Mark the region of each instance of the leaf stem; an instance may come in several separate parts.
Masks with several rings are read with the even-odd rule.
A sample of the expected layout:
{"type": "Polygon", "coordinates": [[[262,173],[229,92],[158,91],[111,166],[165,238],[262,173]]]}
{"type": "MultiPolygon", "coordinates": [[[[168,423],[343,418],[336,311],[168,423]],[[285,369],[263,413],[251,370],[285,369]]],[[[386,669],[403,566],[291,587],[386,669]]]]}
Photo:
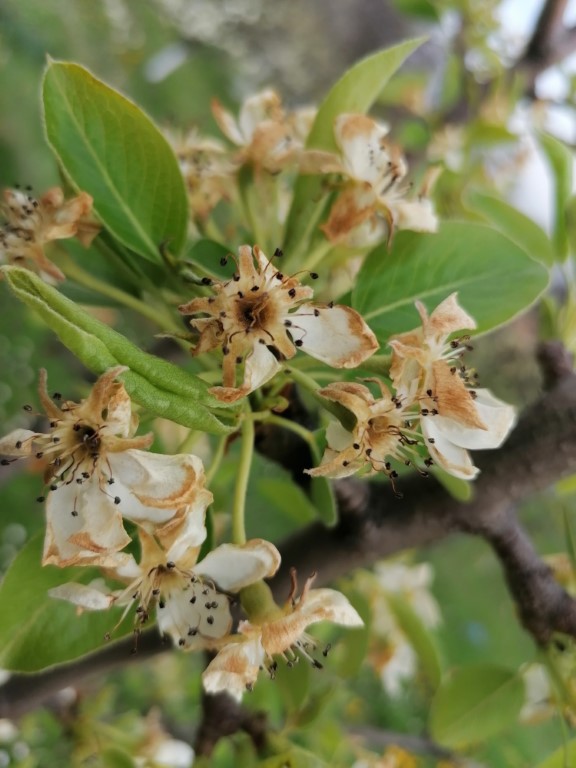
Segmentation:
{"type": "Polygon", "coordinates": [[[205,485],[209,488],[220,467],[225,451],[228,439],[228,436],[223,436],[219,440],[213,455],[209,470],[206,473],[205,485]]]}
{"type": "Polygon", "coordinates": [[[245,520],[245,510],[246,496],[254,448],[254,438],[255,434],[254,421],[250,418],[245,418],[242,423],[241,436],[241,451],[236,484],[234,494],[232,516],[232,537],[233,543],[240,545],[246,543],[245,520]]]}
{"type": "Polygon", "coordinates": [[[126,292],[92,275],[83,269],[65,252],[61,251],[58,257],[58,264],[67,276],[79,284],[113,300],[137,312],[168,332],[180,332],[180,327],[168,315],[164,315],[156,306],[149,304],[126,292]]]}

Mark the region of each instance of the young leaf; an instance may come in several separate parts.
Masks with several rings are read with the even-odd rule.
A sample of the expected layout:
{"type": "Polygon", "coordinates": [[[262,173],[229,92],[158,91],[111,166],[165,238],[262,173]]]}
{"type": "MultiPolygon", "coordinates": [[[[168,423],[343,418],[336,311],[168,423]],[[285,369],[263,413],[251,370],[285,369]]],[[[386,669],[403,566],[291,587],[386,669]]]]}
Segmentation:
{"type": "MultiPolygon", "coordinates": [[[[349,69],[332,88],[321,105],[307,141],[307,148],[335,151],[336,147],[333,131],[334,120],[341,113],[364,113],[369,110],[388,81],[408,56],[424,42],[424,37],[404,42],[374,54],[362,60],[349,69]]],[[[314,176],[301,176],[296,182],[293,200],[287,223],[284,249],[288,257],[297,247],[307,230],[308,222],[318,206],[318,201],[321,197],[322,178],[314,176]]]]}
{"type": "Polygon", "coordinates": [[[546,266],[550,266],[554,263],[555,257],[554,249],[547,235],[537,224],[522,213],[501,199],[477,190],[470,190],[467,195],[465,202],[468,208],[482,216],[497,229],[516,243],[531,256],[546,266]]]}
{"type": "MultiPolygon", "coordinates": [[[[78,617],[75,607],[63,601],[51,598],[47,593],[48,589],[66,582],[74,581],[86,584],[101,574],[96,568],[70,568],[62,569],[52,566],[41,567],[43,534],[39,531],[23,548],[14,559],[0,586],[0,614],[3,618],[0,624],[0,666],[11,671],[32,672],[80,657],[104,644],[104,636],[115,626],[120,614],[118,609],[104,611],[86,612],[78,617]]],[[[115,634],[115,638],[132,631],[128,621],[121,631],[115,634]]]]}
{"type": "Polygon", "coordinates": [[[430,714],[430,731],[434,740],[446,747],[456,749],[487,740],[516,722],[524,701],[524,684],[521,677],[514,671],[495,665],[476,665],[455,670],[443,681],[432,702],[430,714]]]}
{"type": "Polygon", "coordinates": [[[49,327],[56,333],[64,345],[69,349],[94,373],[99,374],[116,365],[127,365],[130,369],[121,376],[130,397],[156,415],[164,417],[190,428],[202,430],[215,434],[223,434],[232,430],[217,417],[223,405],[211,396],[205,382],[168,362],[142,351],[122,335],[93,317],[28,270],[15,267],[3,266],[2,271],[9,286],[20,299],[38,313],[49,327]]]}
{"type": "Polygon", "coordinates": [[[80,65],[65,62],[49,62],[43,81],[44,122],[48,141],[69,180],[76,189],[88,192],[94,199],[94,210],[105,226],[120,242],[146,259],[161,263],[160,248],[164,245],[173,253],[180,253],[186,237],[188,208],[185,186],[173,151],[149,118],[131,101],[96,78],[80,65]]]}
{"type": "Polygon", "coordinates": [[[566,210],[569,199],[572,193],[573,154],[565,144],[549,134],[541,133],[539,138],[540,145],[546,156],[552,172],[555,197],[555,216],[553,236],[553,240],[559,259],[564,261],[569,253],[569,240],[567,228],[567,219],[566,210]]]}
{"type": "Polygon", "coordinates": [[[381,342],[385,343],[391,334],[407,331],[419,326],[414,302],[421,299],[430,311],[450,294],[457,291],[460,305],[476,319],[479,332],[485,332],[504,324],[532,304],[548,286],[549,272],[501,233],[482,225],[462,222],[447,222],[434,234],[402,231],[396,235],[390,253],[384,244],[370,252],[360,271],[352,296],[352,306],[361,313],[381,342]]]}
{"type": "Polygon", "coordinates": [[[567,768],[576,765],[576,739],[573,739],[568,743],[561,746],[545,759],[536,766],[536,768],[567,768]]]}

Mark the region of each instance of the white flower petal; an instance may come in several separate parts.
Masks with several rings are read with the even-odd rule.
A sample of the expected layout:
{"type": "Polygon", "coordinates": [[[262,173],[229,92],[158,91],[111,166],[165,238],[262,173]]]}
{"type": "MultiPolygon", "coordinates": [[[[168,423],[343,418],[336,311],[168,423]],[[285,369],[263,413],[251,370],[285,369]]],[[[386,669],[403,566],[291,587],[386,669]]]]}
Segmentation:
{"type": "Polygon", "coordinates": [[[346,449],[352,444],[353,438],[353,434],[344,428],[339,421],[334,420],[329,423],[326,429],[326,437],[327,443],[331,450],[338,452],[344,451],[346,449]]]}
{"type": "Polygon", "coordinates": [[[235,592],[256,581],[274,575],[280,564],[280,554],[274,545],[261,539],[254,539],[241,546],[226,544],[221,545],[208,554],[203,560],[194,567],[194,573],[212,580],[221,590],[235,592]]]}
{"type": "Polygon", "coordinates": [[[167,551],[166,556],[167,561],[171,561],[178,562],[185,554],[188,549],[200,547],[206,538],[207,532],[205,525],[206,508],[211,503],[212,499],[211,493],[208,500],[203,495],[210,493],[207,491],[203,491],[202,496],[197,502],[187,507],[181,526],[178,531],[176,537],[171,543],[167,551]]]}
{"type": "Polygon", "coordinates": [[[488,429],[483,429],[467,427],[452,419],[439,415],[434,417],[436,430],[442,433],[443,437],[458,446],[469,449],[492,449],[500,446],[514,425],[516,418],[515,408],[493,396],[488,389],[477,389],[474,403],[479,417],[488,429]]]}
{"type": "Polygon", "coordinates": [[[169,456],[131,449],[121,453],[109,454],[108,461],[115,484],[111,489],[120,499],[119,505],[122,515],[138,523],[149,522],[155,524],[165,523],[183,506],[193,501],[199,485],[203,480],[204,474],[202,462],[197,456],[184,454],[169,456]]]}
{"type": "Polygon", "coordinates": [[[47,527],[44,547],[43,564],[54,564],[62,567],[68,565],[93,563],[107,567],[107,557],[121,550],[131,541],[124,529],[121,516],[112,497],[102,490],[96,472],[91,477],[81,485],[73,484],[62,484],[49,493],[46,502],[47,527]]]}
{"type": "Polygon", "coordinates": [[[338,305],[333,307],[309,305],[290,315],[292,325],[290,331],[294,339],[302,342],[301,347],[306,353],[334,367],[343,368],[354,368],[376,351],[378,343],[374,335],[362,318],[355,310],[343,305],[338,305]]]}
{"type": "Polygon", "coordinates": [[[389,171],[390,154],[382,147],[382,139],[388,134],[388,126],[384,124],[379,124],[365,115],[357,114],[342,114],[335,120],[334,129],[335,139],[342,152],[344,169],[350,177],[358,181],[366,181],[378,186],[380,181],[389,171]]]}
{"type": "Polygon", "coordinates": [[[422,419],[422,430],[425,437],[428,450],[435,463],[450,474],[456,477],[466,480],[474,479],[480,471],[473,464],[467,451],[463,448],[454,444],[450,439],[446,438],[441,430],[437,427],[436,422],[439,417],[435,416],[422,419]],[[430,439],[434,439],[434,443],[429,443],[430,439]]]}
{"type": "Polygon", "coordinates": [[[342,593],[336,590],[324,588],[311,590],[306,597],[300,610],[306,618],[308,625],[325,619],[344,626],[357,627],[364,626],[364,622],[356,610],[342,593]]]}
{"type": "Polygon", "coordinates": [[[202,675],[203,686],[206,692],[215,694],[225,690],[239,702],[247,688],[255,683],[258,675],[259,669],[266,656],[258,637],[238,643],[231,643],[221,649],[202,675]]]}
{"type": "Polygon", "coordinates": [[[94,585],[86,585],[78,583],[69,582],[50,589],[48,591],[49,596],[55,598],[65,600],[84,609],[91,610],[103,610],[108,609],[114,600],[114,596],[101,590],[94,585]]]}
{"type": "Polygon", "coordinates": [[[438,228],[438,219],[434,211],[432,203],[427,197],[420,200],[405,200],[401,199],[394,201],[387,201],[386,204],[392,213],[395,225],[399,230],[410,230],[418,232],[436,232],[438,228]]]}
{"type": "Polygon", "coordinates": [[[14,457],[24,457],[30,455],[33,447],[34,438],[38,436],[38,433],[25,429],[16,429],[0,439],[0,455],[14,457]]]}

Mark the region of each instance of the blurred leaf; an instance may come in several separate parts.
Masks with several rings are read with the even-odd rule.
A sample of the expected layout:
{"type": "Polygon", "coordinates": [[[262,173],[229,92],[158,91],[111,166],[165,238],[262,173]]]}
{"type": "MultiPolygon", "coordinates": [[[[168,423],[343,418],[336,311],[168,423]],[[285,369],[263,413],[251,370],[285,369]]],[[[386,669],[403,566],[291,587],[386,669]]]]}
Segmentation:
{"type": "Polygon", "coordinates": [[[226,264],[222,264],[220,261],[230,255],[230,250],[220,243],[207,239],[202,239],[195,242],[187,253],[186,259],[190,261],[194,264],[198,264],[215,277],[219,279],[231,279],[237,267],[236,262],[234,258],[228,258],[226,264]]]}
{"type": "Polygon", "coordinates": [[[480,146],[486,146],[499,145],[509,143],[514,143],[518,141],[518,136],[509,130],[504,124],[492,123],[480,120],[476,120],[468,125],[466,133],[466,143],[470,149],[476,149],[480,146]]]}
{"type": "MultiPolygon", "coordinates": [[[[402,43],[374,54],[362,60],[349,69],[332,88],[320,106],[307,142],[307,148],[311,148],[333,151],[337,149],[333,133],[334,120],[341,113],[366,113],[376,100],[388,81],[408,56],[424,42],[424,38],[417,38],[402,43]]],[[[288,257],[309,230],[311,222],[318,218],[318,201],[322,199],[322,178],[318,176],[300,176],[295,185],[293,201],[287,222],[284,249],[288,257]]]]}
{"type": "Polygon", "coordinates": [[[487,740],[515,724],[524,702],[524,684],[521,677],[514,671],[488,664],[460,668],[452,671],[442,683],[431,704],[429,727],[433,739],[443,746],[456,749],[487,740]]]}
{"type": "Polygon", "coordinates": [[[311,682],[311,674],[312,670],[310,664],[303,658],[299,658],[299,661],[290,667],[285,663],[281,661],[276,672],[275,683],[280,689],[283,704],[287,713],[292,714],[297,713],[303,706],[308,696],[311,682]]]}
{"type": "Polygon", "coordinates": [[[307,725],[315,721],[321,713],[332,701],[336,692],[336,685],[330,683],[321,687],[316,686],[309,696],[304,706],[300,710],[296,719],[297,726],[300,727],[307,725]]]}
{"type": "Polygon", "coordinates": [[[461,502],[466,502],[470,501],[473,495],[473,485],[471,482],[455,477],[439,467],[435,464],[430,470],[434,477],[448,492],[452,497],[461,502]]]}
{"type": "Polygon", "coordinates": [[[110,747],[112,748],[105,749],[101,754],[103,768],[135,768],[136,764],[127,752],[118,748],[110,747]]]}
{"type": "Polygon", "coordinates": [[[536,768],[570,768],[576,764],[576,739],[574,739],[560,747],[542,762],[539,762],[536,768]]]}
{"type": "Polygon", "coordinates": [[[552,237],[559,259],[563,261],[569,254],[569,244],[566,209],[572,192],[572,174],[574,158],[570,149],[562,142],[549,134],[540,133],[538,138],[541,147],[548,161],[553,177],[555,200],[555,216],[553,237],[552,237]]]}
{"type": "Polygon", "coordinates": [[[438,649],[434,637],[408,602],[401,596],[389,593],[387,597],[389,606],[397,621],[417,655],[423,672],[433,689],[436,690],[440,684],[442,676],[442,666],[438,649]]]}
{"type": "Polygon", "coordinates": [[[95,213],[120,242],[145,258],[161,264],[160,247],[165,243],[174,254],[180,252],[184,244],[187,229],[188,205],[184,182],[174,154],[165,139],[152,122],[136,105],[102,82],[81,66],[65,62],[49,62],[43,84],[44,119],[48,142],[75,188],[93,195],[95,213]]]}
{"type": "Polygon", "coordinates": [[[438,12],[431,1],[432,0],[392,0],[392,4],[402,13],[412,15],[428,21],[439,21],[438,12]]]}
{"type": "Polygon", "coordinates": [[[332,527],[337,523],[338,515],[336,500],[332,484],[324,477],[311,478],[310,487],[310,497],[320,520],[328,527],[332,527]]]}
{"type": "Polygon", "coordinates": [[[565,505],[562,510],[564,532],[566,543],[566,549],[572,568],[574,576],[576,574],[576,540],[572,526],[571,515],[571,510],[565,505]]]}
{"type": "Polygon", "coordinates": [[[565,212],[566,216],[566,226],[567,236],[569,243],[569,247],[572,254],[576,254],[576,195],[569,198],[567,203],[565,212]]]}
{"type": "Polygon", "coordinates": [[[207,385],[197,377],[168,362],[142,351],[119,333],[94,318],[28,270],[5,266],[2,270],[9,286],[19,298],[38,313],[46,323],[58,336],[64,345],[69,349],[94,373],[101,374],[109,368],[118,365],[127,365],[130,369],[121,376],[130,396],[152,413],[188,427],[216,434],[223,434],[232,430],[209,409],[213,407],[220,411],[223,405],[209,394],[207,385]]]}
{"type": "Polygon", "coordinates": [[[262,761],[258,765],[262,768],[328,768],[328,764],[310,752],[299,747],[291,747],[293,748],[262,761]]]}
{"type": "Polygon", "coordinates": [[[351,631],[345,631],[343,635],[338,641],[335,652],[338,662],[337,671],[340,676],[346,678],[356,678],[367,655],[373,617],[370,605],[366,597],[360,592],[356,590],[347,590],[346,595],[353,606],[358,612],[364,622],[364,626],[355,628],[351,631]]]}
{"type": "Polygon", "coordinates": [[[517,244],[531,256],[546,266],[551,266],[555,260],[555,252],[547,235],[535,222],[501,199],[477,190],[470,190],[466,196],[465,203],[473,211],[480,214],[492,225],[517,244]]]}
{"type": "MultiPolygon", "coordinates": [[[[39,531],[15,557],[0,586],[0,614],[3,618],[0,627],[0,666],[11,671],[28,672],[36,671],[77,658],[104,645],[104,637],[114,626],[119,617],[119,610],[87,612],[77,615],[75,607],[63,601],[51,598],[47,594],[48,589],[69,581],[88,583],[101,575],[97,568],[68,568],[62,569],[52,566],[42,567],[43,533],[39,531]]],[[[128,622],[125,629],[117,633],[118,637],[129,633],[133,630],[128,622]]]]}
{"type": "Polygon", "coordinates": [[[361,313],[381,342],[385,344],[390,335],[414,329],[419,323],[414,302],[421,299],[431,311],[452,292],[457,291],[460,305],[476,319],[479,332],[486,332],[507,322],[531,305],[548,286],[549,272],[532,259],[514,243],[498,232],[482,225],[462,222],[443,223],[438,234],[403,232],[397,233],[390,253],[385,245],[379,246],[369,254],[360,271],[352,296],[352,306],[361,313]]]}

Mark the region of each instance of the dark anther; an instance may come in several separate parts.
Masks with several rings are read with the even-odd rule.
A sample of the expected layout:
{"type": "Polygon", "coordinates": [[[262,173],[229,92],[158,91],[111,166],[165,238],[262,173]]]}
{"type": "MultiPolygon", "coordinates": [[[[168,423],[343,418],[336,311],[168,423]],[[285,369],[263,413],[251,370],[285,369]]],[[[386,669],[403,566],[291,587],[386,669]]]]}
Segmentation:
{"type": "Polygon", "coordinates": [[[33,411],[33,407],[31,405],[27,404],[23,406],[23,410],[28,411],[26,412],[31,412],[33,411]]]}
{"type": "Polygon", "coordinates": [[[181,647],[185,646],[186,642],[185,639],[181,638],[180,638],[178,642],[178,645],[181,647]]]}
{"type": "Polygon", "coordinates": [[[288,292],[289,296],[292,298],[294,298],[296,294],[296,290],[295,288],[291,288],[288,292]]]}
{"type": "Polygon", "coordinates": [[[327,306],[330,308],[333,308],[334,306],[334,302],[332,301],[330,301],[327,306]]]}
{"type": "Polygon", "coordinates": [[[162,609],[165,607],[165,602],[162,600],[160,600],[158,604],[158,606],[161,610],[162,609]]]}
{"type": "Polygon", "coordinates": [[[280,272],[277,272],[274,277],[280,281],[281,281],[284,279],[284,275],[280,272]]]}
{"type": "Polygon", "coordinates": [[[319,276],[318,273],[314,272],[310,272],[310,278],[314,280],[318,279],[319,276]]]}
{"type": "Polygon", "coordinates": [[[174,562],[173,561],[169,561],[166,563],[166,567],[169,569],[173,569],[176,567],[174,562]]]}
{"type": "Polygon", "coordinates": [[[300,339],[299,339],[294,342],[294,343],[296,347],[302,347],[303,345],[303,341],[300,339]]]}
{"type": "Polygon", "coordinates": [[[223,256],[225,257],[221,257],[220,261],[220,265],[224,267],[225,266],[227,265],[228,261],[228,256],[223,256]]]}
{"type": "Polygon", "coordinates": [[[52,439],[52,441],[54,444],[58,444],[60,441],[60,437],[56,436],[55,435],[52,439]]]}
{"type": "Polygon", "coordinates": [[[356,443],[354,443],[353,446],[354,449],[357,450],[360,448],[360,444],[356,443]]]}
{"type": "Polygon", "coordinates": [[[116,496],[114,499],[114,504],[116,505],[120,504],[121,500],[120,497],[116,496]]]}
{"type": "Polygon", "coordinates": [[[229,347],[225,346],[223,346],[222,350],[224,355],[228,355],[230,351],[229,347]]]}
{"type": "Polygon", "coordinates": [[[35,456],[37,459],[41,459],[43,457],[44,453],[41,451],[40,451],[36,453],[35,456]]]}
{"type": "Polygon", "coordinates": [[[243,298],[243,293],[242,291],[238,291],[237,294],[239,298],[243,298]]]}
{"type": "Polygon", "coordinates": [[[276,248],[273,255],[277,258],[281,258],[283,256],[283,252],[280,248],[276,248]]]}
{"type": "Polygon", "coordinates": [[[318,661],[315,658],[312,662],[312,666],[317,669],[323,669],[323,665],[318,661]]]}
{"type": "Polygon", "coordinates": [[[45,497],[44,496],[40,496],[36,498],[36,501],[39,503],[41,503],[45,501],[45,497]]]}
{"type": "Polygon", "coordinates": [[[192,637],[196,635],[198,631],[198,630],[194,628],[190,628],[187,635],[192,637]]]}
{"type": "Polygon", "coordinates": [[[251,292],[256,292],[261,288],[257,285],[254,285],[251,289],[251,292]]]}
{"type": "Polygon", "coordinates": [[[290,320],[285,320],[284,323],[285,327],[291,327],[292,325],[292,321],[290,320]]]}
{"type": "Polygon", "coordinates": [[[54,392],[52,396],[54,400],[60,400],[62,397],[61,393],[57,392],[54,392]]]}
{"type": "Polygon", "coordinates": [[[197,598],[195,597],[197,596],[193,596],[190,600],[189,602],[192,604],[195,604],[197,598]]]}
{"type": "Polygon", "coordinates": [[[208,615],[206,620],[209,625],[212,625],[214,622],[214,618],[212,615],[208,615]]]}
{"type": "Polygon", "coordinates": [[[50,490],[53,491],[57,490],[58,486],[56,484],[52,484],[51,486],[50,484],[50,490]]]}
{"type": "Polygon", "coordinates": [[[315,308],[314,311],[314,316],[317,317],[320,315],[320,311],[319,310],[315,308]]]}
{"type": "Polygon", "coordinates": [[[207,277],[203,277],[201,281],[202,284],[207,286],[211,286],[213,284],[212,279],[207,277]]]}
{"type": "Polygon", "coordinates": [[[109,486],[110,485],[113,485],[115,481],[114,482],[114,478],[110,477],[107,482],[109,486]]]}
{"type": "Polygon", "coordinates": [[[15,448],[18,450],[22,448],[22,441],[17,441],[15,445],[15,448]]]}
{"type": "Polygon", "coordinates": [[[78,512],[77,510],[72,510],[71,512],[71,516],[76,517],[77,517],[79,513],[78,512]]]}

